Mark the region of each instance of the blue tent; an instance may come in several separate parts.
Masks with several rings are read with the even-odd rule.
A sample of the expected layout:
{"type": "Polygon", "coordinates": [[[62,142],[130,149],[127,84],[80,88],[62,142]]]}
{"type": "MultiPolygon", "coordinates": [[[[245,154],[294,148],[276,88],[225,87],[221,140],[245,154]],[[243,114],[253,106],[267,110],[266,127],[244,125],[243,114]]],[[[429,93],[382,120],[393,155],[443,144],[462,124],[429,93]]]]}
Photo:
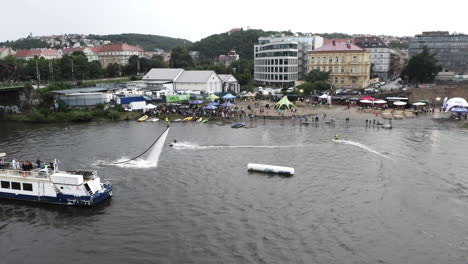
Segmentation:
{"type": "Polygon", "coordinates": [[[236,98],[237,97],[233,95],[229,93],[225,95],[221,98],[227,100],[236,98]]]}
{"type": "Polygon", "coordinates": [[[221,104],[221,106],[228,107],[235,105],[233,104],[228,102],[224,102],[226,103],[221,104]]]}
{"type": "Polygon", "coordinates": [[[133,102],[145,101],[145,98],[142,96],[138,97],[126,97],[120,98],[120,103],[123,104],[131,104],[129,103],[133,102]]]}
{"type": "Polygon", "coordinates": [[[216,106],[221,105],[219,103],[215,102],[211,102],[207,105],[211,105],[216,106]]]}
{"type": "Polygon", "coordinates": [[[203,102],[204,101],[196,100],[194,101],[192,101],[188,104],[202,104],[203,102]]]}
{"type": "Polygon", "coordinates": [[[217,109],[217,107],[213,105],[207,105],[209,106],[205,106],[204,109],[211,110],[217,109]]]}

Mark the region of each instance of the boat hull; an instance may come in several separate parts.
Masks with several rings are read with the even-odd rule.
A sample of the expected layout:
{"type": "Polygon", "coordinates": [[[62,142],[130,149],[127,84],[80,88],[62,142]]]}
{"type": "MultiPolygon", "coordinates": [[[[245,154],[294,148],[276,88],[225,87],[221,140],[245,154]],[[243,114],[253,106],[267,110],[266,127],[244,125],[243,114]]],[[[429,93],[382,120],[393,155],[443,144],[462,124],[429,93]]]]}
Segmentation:
{"type": "Polygon", "coordinates": [[[112,187],[109,183],[100,191],[88,196],[79,196],[59,194],[55,197],[49,196],[43,196],[31,195],[17,194],[4,192],[0,192],[0,198],[5,199],[9,199],[34,202],[54,204],[73,206],[89,207],[97,205],[108,199],[112,196],[112,187]]]}

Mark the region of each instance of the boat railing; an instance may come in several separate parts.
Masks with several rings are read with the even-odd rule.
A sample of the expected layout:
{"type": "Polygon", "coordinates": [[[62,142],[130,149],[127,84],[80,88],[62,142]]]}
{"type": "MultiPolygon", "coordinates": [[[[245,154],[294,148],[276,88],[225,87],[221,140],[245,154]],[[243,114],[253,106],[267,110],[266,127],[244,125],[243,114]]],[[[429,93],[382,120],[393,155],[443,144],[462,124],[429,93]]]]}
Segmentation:
{"type": "Polygon", "coordinates": [[[46,178],[48,177],[48,173],[45,171],[36,170],[28,171],[17,170],[9,169],[0,169],[0,176],[19,176],[27,178],[46,178]]]}

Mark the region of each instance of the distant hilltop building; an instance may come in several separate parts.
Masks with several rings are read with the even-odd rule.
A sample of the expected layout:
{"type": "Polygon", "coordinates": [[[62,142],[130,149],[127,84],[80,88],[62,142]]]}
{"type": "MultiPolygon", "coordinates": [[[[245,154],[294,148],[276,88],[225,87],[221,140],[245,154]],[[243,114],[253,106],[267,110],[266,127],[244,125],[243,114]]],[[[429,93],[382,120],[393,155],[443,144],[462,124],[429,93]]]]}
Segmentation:
{"type": "Polygon", "coordinates": [[[408,52],[410,60],[413,55],[421,53],[424,47],[427,47],[432,54],[436,54],[434,55],[445,71],[449,71],[458,74],[464,74],[468,73],[468,35],[459,34],[455,35],[451,35],[448,31],[432,31],[428,32],[424,32],[421,34],[414,37],[409,44],[408,52]]]}
{"type": "Polygon", "coordinates": [[[352,44],[352,40],[344,41],[337,41],[331,40],[321,47],[309,52],[309,70],[317,70],[325,72],[330,72],[330,82],[334,87],[345,88],[364,88],[368,86],[370,81],[370,52],[356,45],[352,44]]]}
{"type": "Polygon", "coordinates": [[[106,67],[110,64],[115,63],[122,65],[127,65],[128,61],[131,56],[135,55],[139,57],[144,55],[145,51],[142,48],[124,43],[114,43],[116,44],[111,44],[101,47],[98,52],[98,58],[102,66],[102,67],[106,67]]]}
{"type": "Polygon", "coordinates": [[[35,57],[41,58],[42,57],[48,60],[53,59],[58,59],[62,57],[62,51],[57,49],[31,49],[29,50],[19,50],[12,56],[19,58],[27,60],[29,60],[35,57]]]}
{"type": "Polygon", "coordinates": [[[258,44],[254,45],[254,79],[256,84],[260,85],[285,88],[294,86],[295,81],[303,79],[306,75],[308,71],[308,52],[323,46],[323,38],[319,36],[288,36],[281,35],[269,37],[259,37],[258,44]]]}
{"type": "Polygon", "coordinates": [[[229,34],[240,31],[243,29],[241,28],[234,28],[230,30],[229,29],[228,34],[229,34]]]}
{"type": "Polygon", "coordinates": [[[220,55],[215,59],[215,63],[221,63],[225,65],[225,66],[229,66],[234,62],[240,59],[239,55],[238,55],[234,49],[231,49],[229,53],[226,55],[220,55]]]}
{"type": "Polygon", "coordinates": [[[75,52],[83,52],[90,62],[98,60],[98,53],[100,49],[100,47],[88,47],[84,48],[68,48],[62,49],[63,56],[64,55],[72,55],[74,51],[75,52]]]}

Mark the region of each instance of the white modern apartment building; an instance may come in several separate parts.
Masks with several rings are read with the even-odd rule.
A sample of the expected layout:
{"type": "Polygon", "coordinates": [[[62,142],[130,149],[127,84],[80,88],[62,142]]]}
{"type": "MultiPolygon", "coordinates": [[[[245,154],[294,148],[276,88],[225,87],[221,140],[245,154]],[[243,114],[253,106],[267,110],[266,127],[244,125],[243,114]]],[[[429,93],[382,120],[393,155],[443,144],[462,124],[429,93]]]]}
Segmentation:
{"type": "Polygon", "coordinates": [[[308,71],[308,52],[320,47],[323,45],[323,38],[318,36],[289,36],[279,35],[281,36],[263,37],[258,38],[258,44],[254,45],[254,79],[257,85],[286,88],[294,86],[295,81],[303,79],[306,75],[308,71]]]}

